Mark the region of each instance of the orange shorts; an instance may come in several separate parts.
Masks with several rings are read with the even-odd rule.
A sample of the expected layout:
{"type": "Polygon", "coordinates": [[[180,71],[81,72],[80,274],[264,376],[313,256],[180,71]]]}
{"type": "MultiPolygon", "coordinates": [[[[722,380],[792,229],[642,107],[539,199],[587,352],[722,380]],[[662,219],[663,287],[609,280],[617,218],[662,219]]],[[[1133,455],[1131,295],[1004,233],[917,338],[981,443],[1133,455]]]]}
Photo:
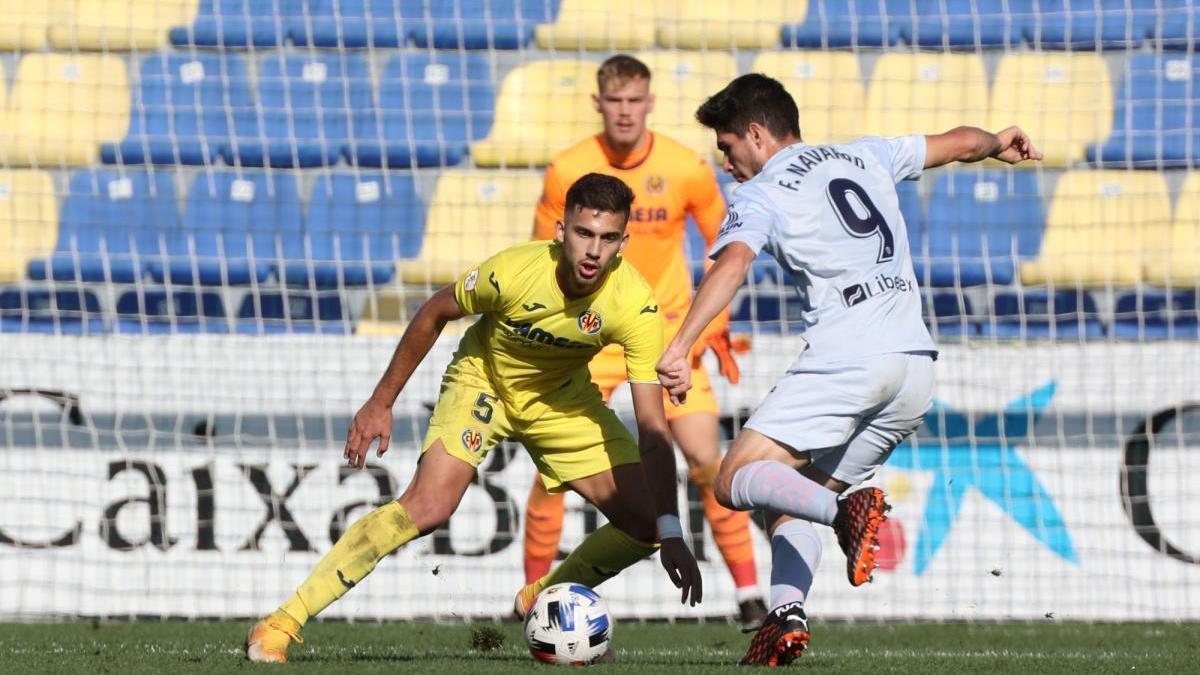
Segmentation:
{"type": "MultiPolygon", "coordinates": [[[[710,413],[719,416],[719,407],[705,366],[701,365],[692,370],[692,388],[688,391],[685,403],[679,406],[672,405],[664,388],[663,394],[666,417],[669,421],[698,413],[710,413]]],[[[610,399],[615,388],[627,380],[627,374],[623,351],[619,345],[609,345],[596,355],[588,365],[594,382],[598,386],[606,402],[610,399]]]]}

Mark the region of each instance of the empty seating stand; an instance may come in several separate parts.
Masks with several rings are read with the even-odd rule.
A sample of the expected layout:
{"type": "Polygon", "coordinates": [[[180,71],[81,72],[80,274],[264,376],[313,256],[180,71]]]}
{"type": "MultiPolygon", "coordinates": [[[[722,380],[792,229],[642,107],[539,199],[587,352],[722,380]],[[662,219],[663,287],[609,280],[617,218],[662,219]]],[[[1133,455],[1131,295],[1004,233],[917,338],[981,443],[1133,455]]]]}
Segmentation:
{"type": "Polygon", "coordinates": [[[1090,294],[1080,289],[1051,291],[1040,290],[1026,291],[1001,291],[994,296],[992,316],[981,324],[981,335],[999,339],[1026,340],[1052,339],[1076,341],[1103,337],[1104,331],[1096,305],[1090,294]]]}
{"type": "Polygon", "coordinates": [[[1087,150],[1087,160],[1104,167],[1163,168],[1194,165],[1200,153],[1200,57],[1169,52],[1160,54],[1133,54],[1125,62],[1115,104],[1111,135],[1104,142],[1091,145],[1087,150]]]}
{"type": "Polygon", "coordinates": [[[41,170],[16,169],[12,170],[0,170],[0,284],[19,280],[25,276],[29,260],[49,255],[55,247],[58,229],[58,204],[51,175],[41,170]]]}
{"type": "Polygon", "coordinates": [[[169,33],[169,41],[178,46],[225,47],[267,47],[285,44],[291,22],[301,14],[301,0],[200,0],[198,11],[194,20],[189,24],[173,27],[169,33]]]}
{"type": "Polygon", "coordinates": [[[352,319],[338,291],[318,292],[296,290],[264,291],[249,292],[243,299],[237,314],[236,331],[241,334],[259,335],[281,333],[319,333],[348,334],[354,331],[352,319]]]}
{"type": "Polygon", "coordinates": [[[21,286],[0,290],[0,333],[38,333],[72,335],[93,335],[105,332],[106,328],[98,298],[94,291],[79,286],[67,287],[60,286],[52,288],[21,286]]]}
{"type": "Polygon", "coordinates": [[[221,293],[216,290],[197,287],[175,287],[170,289],[140,286],[122,294],[116,301],[117,320],[113,325],[115,332],[138,334],[209,333],[228,333],[229,325],[221,293]]]}

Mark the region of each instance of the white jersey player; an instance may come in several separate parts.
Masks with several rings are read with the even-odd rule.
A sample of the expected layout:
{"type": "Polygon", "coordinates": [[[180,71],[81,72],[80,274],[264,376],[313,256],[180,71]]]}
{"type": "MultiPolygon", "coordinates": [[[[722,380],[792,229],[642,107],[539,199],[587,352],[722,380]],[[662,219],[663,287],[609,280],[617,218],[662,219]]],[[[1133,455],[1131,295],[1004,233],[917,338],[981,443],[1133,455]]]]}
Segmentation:
{"type": "Polygon", "coordinates": [[[908,248],[908,236],[895,187],[898,181],[918,178],[925,168],[992,157],[1010,163],[1042,158],[1025,133],[1015,126],[995,134],[967,126],[936,135],[862,139],[847,144],[809,145],[801,140],[796,104],[779,82],[760,74],[738,77],[699,108],[696,118],[716,133],[717,146],[725,154],[724,169],[742,183],[730,202],[729,213],[710,254],[715,261],[702,280],[687,318],[659,362],[660,379],[674,399],[682,399],[690,386],[687,354],[704,327],[730,302],[760,250],[768,250],[793,277],[802,300],[805,347],[748,420],[723,462],[714,488],[719,502],[732,509],[764,511],[772,539],[772,610],[751,643],[743,664],[784,665],[801,654],[809,638],[803,607],[822,548],[812,523],[831,525],[846,556],[850,584],[869,582],[886,505],[881,489],[869,488],[838,496],[872,476],[900,442],[918,428],[932,401],[936,348],[922,320],[920,298],[908,248]]]}

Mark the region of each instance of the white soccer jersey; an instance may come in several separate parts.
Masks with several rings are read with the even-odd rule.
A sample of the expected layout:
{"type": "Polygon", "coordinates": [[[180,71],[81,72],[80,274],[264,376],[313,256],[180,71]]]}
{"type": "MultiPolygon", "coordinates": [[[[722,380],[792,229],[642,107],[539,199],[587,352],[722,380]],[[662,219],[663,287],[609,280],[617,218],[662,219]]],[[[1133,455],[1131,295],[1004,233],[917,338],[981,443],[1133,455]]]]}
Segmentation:
{"type": "Polygon", "coordinates": [[[807,361],[833,362],[886,353],[936,350],[922,317],[920,298],[910,256],[906,224],[901,213],[895,183],[921,176],[926,156],[926,142],[923,134],[896,138],[867,137],[848,144],[815,146],[798,143],[781,150],[768,161],[760,174],[740,186],[734,193],[726,219],[713,246],[712,257],[732,242],[743,242],[756,253],[765,248],[792,275],[802,302],[803,335],[809,345],[802,356],[807,361]]]}

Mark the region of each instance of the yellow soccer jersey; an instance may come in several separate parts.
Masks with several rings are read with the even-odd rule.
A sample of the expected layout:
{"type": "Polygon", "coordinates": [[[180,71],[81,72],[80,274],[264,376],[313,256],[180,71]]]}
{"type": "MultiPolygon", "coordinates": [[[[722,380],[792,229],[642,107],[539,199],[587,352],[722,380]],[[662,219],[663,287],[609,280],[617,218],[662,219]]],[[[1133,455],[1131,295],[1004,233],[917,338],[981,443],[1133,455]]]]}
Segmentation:
{"type": "Polygon", "coordinates": [[[473,367],[490,380],[510,416],[522,420],[535,420],[548,405],[561,409],[593,403],[598,391],[592,381],[586,364],[605,344],[616,343],[624,347],[628,379],[632,382],[658,383],[655,366],[664,348],[662,317],[650,286],[633,267],[618,258],[598,292],[572,301],[565,298],[554,275],[562,247],[556,242],[534,241],[507,248],[468,272],[455,283],[455,296],[464,313],[483,315],[464,335],[455,356],[456,365],[473,367]]]}

